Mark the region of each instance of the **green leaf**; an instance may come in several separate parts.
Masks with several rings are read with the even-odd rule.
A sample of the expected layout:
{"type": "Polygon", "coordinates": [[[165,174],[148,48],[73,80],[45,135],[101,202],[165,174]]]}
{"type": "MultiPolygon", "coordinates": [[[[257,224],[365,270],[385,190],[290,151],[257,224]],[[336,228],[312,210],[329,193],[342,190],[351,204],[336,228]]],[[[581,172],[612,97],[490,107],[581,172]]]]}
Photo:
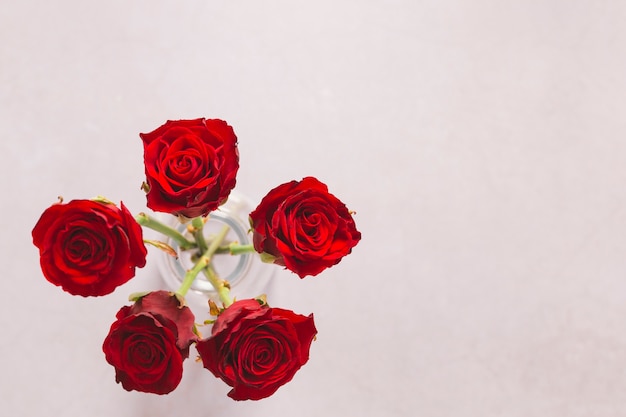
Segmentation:
{"type": "Polygon", "coordinates": [[[262,306],[268,305],[267,301],[267,297],[266,294],[262,294],[256,297],[255,296],[255,300],[262,306]]]}
{"type": "Polygon", "coordinates": [[[221,312],[221,310],[213,300],[209,299],[208,303],[209,305],[209,313],[213,316],[218,316],[221,312]]]}
{"type": "Polygon", "coordinates": [[[192,329],[193,332],[198,338],[202,338],[202,334],[199,331],[195,322],[192,329]]]}
{"type": "Polygon", "coordinates": [[[264,252],[263,252],[261,253],[260,254],[260,258],[262,262],[267,263],[274,263],[274,262],[277,258],[277,257],[268,253],[264,252]]]}
{"type": "Polygon", "coordinates": [[[174,297],[176,297],[179,302],[179,307],[177,308],[181,309],[186,306],[186,301],[183,295],[180,294],[176,292],[175,292],[173,293],[172,293],[174,297]]]}
{"type": "Polygon", "coordinates": [[[116,204],[105,197],[98,195],[98,196],[92,199],[92,201],[93,201],[108,205],[114,205],[116,204]]]}
{"type": "Polygon", "coordinates": [[[143,291],[141,292],[136,292],[129,295],[129,301],[135,302],[142,298],[152,292],[150,291],[143,291]]]}
{"type": "Polygon", "coordinates": [[[142,241],[147,244],[149,244],[165,252],[169,255],[176,257],[178,256],[177,252],[169,245],[164,242],[155,240],[145,239],[142,241]]]}

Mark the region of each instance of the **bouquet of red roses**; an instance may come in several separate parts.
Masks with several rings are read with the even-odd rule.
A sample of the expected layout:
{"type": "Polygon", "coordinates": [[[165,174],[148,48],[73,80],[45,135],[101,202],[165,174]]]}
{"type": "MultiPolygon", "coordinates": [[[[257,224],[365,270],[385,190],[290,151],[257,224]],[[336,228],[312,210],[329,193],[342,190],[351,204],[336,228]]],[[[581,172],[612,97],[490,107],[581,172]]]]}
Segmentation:
{"type": "Polygon", "coordinates": [[[191,239],[146,213],[132,215],[122,202],[118,205],[102,197],[89,200],[60,201],[45,210],[32,231],[33,243],[39,249],[41,268],[46,279],[71,294],[86,297],[107,295],[135,276],[135,269],[146,265],[148,243],[176,256],[176,252],[165,241],[144,239],[142,226],[161,233],[191,255],[193,263],[176,291],[159,290],[130,294],[132,305],[121,307],[102,345],[106,360],[114,367],[116,380],[124,389],[165,395],[174,390],[182,379],[183,363],[194,344],[204,367],[233,388],[228,395],[235,400],[258,400],[269,396],[288,381],[308,361],[310,346],[317,332],[312,314],[305,316],[286,309],[270,307],[264,295],[238,300],[231,295],[229,282],[220,277],[213,264],[216,256],[234,256],[254,252],[265,262],[282,266],[302,278],[316,275],[341,261],[361,239],[350,211],[316,178],[310,177],[280,185],[270,191],[249,215],[253,245],[224,244],[227,227],[208,241],[202,230],[208,216],[226,202],[235,185],[239,162],[237,138],[231,126],[219,119],[171,120],[150,133],[140,134],[144,147],[145,181],[142,187],[146,193],[148,209],[176,216],[189,229],[191,239]],[[204,274],[219,296],[219,303],[209,300],[207,308],[214,318],[199,325],[184,298],[199,273],[204,274]],[[197,327],[211,324],[210,336],[203,338],[197,327]]]}

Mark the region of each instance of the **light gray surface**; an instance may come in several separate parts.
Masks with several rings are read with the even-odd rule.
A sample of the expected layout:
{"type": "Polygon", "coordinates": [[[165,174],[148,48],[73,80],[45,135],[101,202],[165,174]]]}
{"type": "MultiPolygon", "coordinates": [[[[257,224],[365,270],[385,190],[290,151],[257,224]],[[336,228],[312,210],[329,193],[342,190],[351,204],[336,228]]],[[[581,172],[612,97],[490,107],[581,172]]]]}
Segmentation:
{"type": "Polygon", "coordinates": [[[626,416],[626,186],[626,76],[626,3],[619,1],[498,0],[362,1],[42,1],[3,1],[0,17],[0,179],[2,186],[1,250],[5,296],[0,308],[0,385],[3,414],[14,416],[300,416],[481,416],[626,416]],[[105,361],[100,346],[114,315],[130,293],[160,285],[154,262],[113,295],[93,300],[71,296],[48,284],[41,275],[29,234],[41,212],[61,194],[67,199],[103,196],[126,203],[133,212],[144,211],[142,151],[138,135],[172,118],[219,117],[233,124],[240,141],[241,165],[237,189],[258,201],[275,184],[315,174],[354,211],[363,240],[350,257],[320,276],[303,280],[282,273],[273,303],[303,313],[314,312],[320,332],[307,365],[269,400],[236,403],[225,397],[228,388],[190,360],[179,390],[165,397],[126,392],[114,382],[113,369],[105,361]]]}

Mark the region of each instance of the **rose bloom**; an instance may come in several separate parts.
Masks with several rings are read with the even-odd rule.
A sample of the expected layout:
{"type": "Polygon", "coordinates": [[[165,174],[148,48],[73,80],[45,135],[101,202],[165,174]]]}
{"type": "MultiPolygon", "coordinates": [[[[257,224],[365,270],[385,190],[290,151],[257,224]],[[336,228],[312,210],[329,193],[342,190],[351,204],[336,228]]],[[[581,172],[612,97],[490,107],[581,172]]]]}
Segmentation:
{"type": "Polygon", "coordinates": [[[250,221],[253,231],[253,242],[255,250],[274,263],[283,266],[296,273],[302,278],[309,275],[315,276],[327,268],[339,263],[344,256],[348,255],[361,238],[361,234],[357,229],[351,213],[341,201],[328,192],[327,186],[315,178],[307,177],[300,181],[293,181],[280,185],[269,192],[262,200],[259,205],[250,215],[250,221]]]}
{"type": "Polygon", "coordinates": [[[237,147],[237,138],[231,126],[221,119],[202,119],[169,121],[150,133],[139,134],[143,141],[145,170],[148,188],[147,197],[147,206],[156,211],[169,213],[186,218],[205,216],[225,202],[236,183],[236,176],[239,166],[239,157],[237,147]]]}
{"type": "Polygon", "coordinates": [[[66,204],[57,203],[45,210],[32,231],[33,243],[39,248],[42,271],[47,280],[74,295],[89,296],[101,296],[113,292],[116,287],[125,283],[135,275],[135,268],[145,266],[147,252],[143,242],[142,229],[122,203],[119,208],[114,205],[105,202],[89,200],[73,200],[66,204]]]}
{"type": "Polygon", "coordinates": [[[236,400],[258,400],[270,396],[280,387],[291,380],[296,372],[308,361],[310,346],[317,332],[312,315],[306,316],[296,314],[292,311],[269,307],[256,300],[244,299],[234,303],[223,311],[218,317],[212,328],[212,337],[197,342],[196,346],[205,368],[233,388],[227,395],[236,400]]]}
{"type": "Polygon", "coordinates": [[[113,323],[102,347],[108,363],[115,367],[116,375],[116,382],[121,383],[124,389],[159,394],[166,394],[174,390],[181,380],[183,371],[183,360],[189,356],[189,346],[197,340],[193,313],[188,307],[182,306],[178,298],[172,293],[165,291],[154,291],[140,298],[131,306],[122,307],[116,315],[117,320],[113,323]]]}

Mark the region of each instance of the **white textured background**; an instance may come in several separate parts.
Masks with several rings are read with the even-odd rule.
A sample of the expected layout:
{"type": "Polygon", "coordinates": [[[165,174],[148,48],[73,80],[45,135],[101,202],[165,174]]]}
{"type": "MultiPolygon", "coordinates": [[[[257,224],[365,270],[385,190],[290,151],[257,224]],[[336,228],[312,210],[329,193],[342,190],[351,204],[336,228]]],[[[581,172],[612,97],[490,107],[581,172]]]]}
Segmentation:
{"type": "Polygon", "coordinates": [[[533,0],[155,1],[151,0],[0,1],[0,148],[2,299],[0,310],[0,391],[3,416],[256,416],[609,417],[626,416],[626,3],[620,0],[533,0]],[[29,233],[42,211],[62,195],[68,200],[102,195],[125,202],[133,212],[144,211],[142,149],[138,135],[174,118],[221,117],[233,125],[240,141],[241,165],[237,190],[257,200],[278,183],[315,174],[354,211],[364,239],[349,258],[323,274],[303,281],[283,272],[272,302],[305,314],[314,311],[320,332],[307,365],[269,400],[237,403],[225,397],[228,388],[190,359],[182,383],[174,393],[164,397],[126,392],[114,382],[114,371],[105,361],[100,346],[114,315],[132,291],[156,288],[160,283],[153,263],[112,295],[94,300],[71,296],[44,281],[29,233]]]}

